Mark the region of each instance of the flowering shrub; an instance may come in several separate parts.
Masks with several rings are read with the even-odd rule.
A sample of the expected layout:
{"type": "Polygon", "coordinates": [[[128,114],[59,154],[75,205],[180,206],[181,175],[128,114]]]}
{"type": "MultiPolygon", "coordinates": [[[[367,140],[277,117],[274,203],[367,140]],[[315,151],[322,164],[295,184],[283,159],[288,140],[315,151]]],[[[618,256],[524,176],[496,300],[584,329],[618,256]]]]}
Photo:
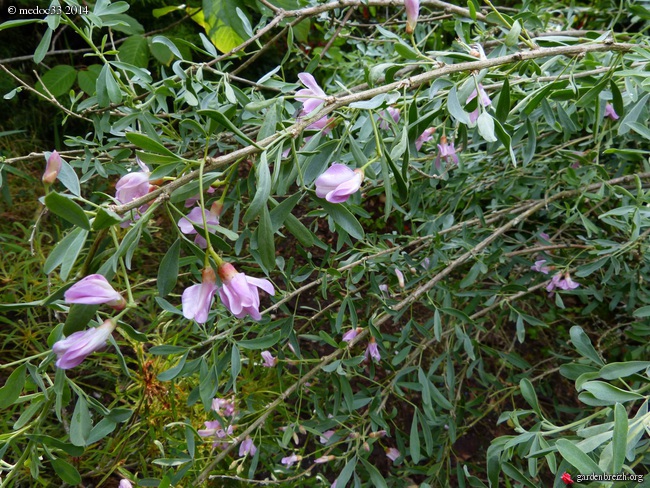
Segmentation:
{"type": "Polygon", "coordinates": [[[0,163],[0,183],[10,192],[24,162],[38,166],[40,213],[10,249],[29,257],[35,278],[0,290],[7,346],[1,370],[0,487],[36,483],[96,486],[212,486],[271,484],[286,486],[561,486],[585,473],[647,474],[648,370],[649,263],[645,253],[650,233],[648,143],[650,53],[646,4],[631,1],[629,18],[612,18],[607,6],[574,7],[545,0],[515,9],[470,1],[460,6],[435,0],[320,2],[316,1],[202,2],[201,7],[164,5],[150,13],[167,27],[145,30],[143,7],[105,0],[88,5],[66,0],[47,17],[15,18],[0,25],[1,37],[31,27],[42,35],[33,55],[39,79],[0,65],[15,87],[4,96],[9,104],[34,95],[62,114],[62,143],[5,157],[0,163]],[[58,37],[90,54],[56,66],[58,37]],[[29,323],[29,347],[14,339],[27,331],[29,323]]]}

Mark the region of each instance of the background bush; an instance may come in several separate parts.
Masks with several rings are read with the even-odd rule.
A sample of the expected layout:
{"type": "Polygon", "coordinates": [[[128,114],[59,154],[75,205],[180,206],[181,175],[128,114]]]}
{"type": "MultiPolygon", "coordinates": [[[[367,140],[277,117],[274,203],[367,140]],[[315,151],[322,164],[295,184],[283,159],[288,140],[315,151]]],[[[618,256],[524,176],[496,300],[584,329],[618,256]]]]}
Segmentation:
{"type": "MultiPolygon", "coordinates": [[[[0,28],[0,85],[4,94],[1,138],[0,300],[3,361],[0,367],[0,486],[58,485],[115,486],[124,478],[140,486],[407,486],[566,486],[566,477],[598,473],[648,474],[648,289],[649,69],[648,2],[481,4],[472,0],[462,6],[422,0],[414,35],[407,35],[404,8],[388,1],[296,2],[292,0],[195,2],[179,8],[159,2],[55,2],[50,16],[14,13],[0,28]],[[262,320],[238,319],[216,298],[205,324],[182,317],[182,291],[200,282],[205,265],[217,269],[222,258],[250,276],[272,280],[276,295],[262,294],[262,320]],[[111,318],[119,322],[107,347],[68,371],[56,367],[53,343],[111,318]],[[64,292],[74,283],[95,272],[104,275],[129,303],[124,311],[66,303],[64,292]],[[362,187],[341,204],[316,197],[314,181],[334,163],[366,170],[362,187]],[[200,188],[205,209],[218,201],[223,207],[207,253],[177,227],[200,188]],[[115,200],[115,182],[138,168],[136,156],[150,168],[151,191],[130,204],[115,200]],[[317,110],[303,114],[298,73],[311,73],[327,95],[317,110]],[[53,149],[65,160],[57,181],[44,192],[39,179],[53,149]],[[216,420],[233,429],[219,441],[198,432],[216,420]],[[233,415],[213,410],[214,397],[233,402],[233,415]],[[239,448],[250,437],[257,450],[244,455],[239,448]],[[278,360],[265,368],[263,350],[278,360]],[[351,343],[343,335],[358,330],[351,343]]],[[[584,486],[631,486],[634,482],[586,482],[584,486]]]]}

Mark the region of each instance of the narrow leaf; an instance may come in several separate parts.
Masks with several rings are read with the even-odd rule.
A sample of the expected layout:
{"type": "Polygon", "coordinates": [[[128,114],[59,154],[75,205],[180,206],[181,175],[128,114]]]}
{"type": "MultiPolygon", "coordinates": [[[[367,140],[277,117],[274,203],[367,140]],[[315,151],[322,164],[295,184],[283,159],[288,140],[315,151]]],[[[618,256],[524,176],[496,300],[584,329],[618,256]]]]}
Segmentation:
{"type": "Polygon", "coordinates": [[[90,230],[90,224],[88,218],[82,208],[78,204],[62,195],[55,192],[50,192],[45,198],[45,203],[48,209],[53,213],[61,217],[71,223],[86,230],[90,230]]]}

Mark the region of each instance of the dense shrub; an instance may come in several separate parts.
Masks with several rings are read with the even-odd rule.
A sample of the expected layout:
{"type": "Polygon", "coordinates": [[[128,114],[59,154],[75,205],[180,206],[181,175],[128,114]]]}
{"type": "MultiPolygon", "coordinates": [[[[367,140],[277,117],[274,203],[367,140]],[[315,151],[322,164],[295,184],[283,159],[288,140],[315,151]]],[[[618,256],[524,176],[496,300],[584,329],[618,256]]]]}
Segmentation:
{"type": "MultiPolygon", "coordinates": [[[[567,5],[546,0],[506,6],[473,1],[461,7],[436,0],[308,2],[290,0],[210,1],[181,7],[102,0],[92,5],[53,1],[48,15],[17,10],[0,28],[3,41],[29,29],[40,36],[31,62],[16,56],[1,63],[12,111],[54,113],[55,137],[37,127],[33,141],[51,140],[50,147],[30,146],[19,126],[5,127],[0,178],[9,220],[0,226],[2,326],[0,473],[3,487],[59,484],[114,487],[122,478],[140,486],[462,486],[566,486],[589,474],[647,474],[649,264],[646,253],[650,231],[649,90],[648,3],[631,2],[614,13],[609,2],[567,5]],[[20,205],[33,205],[38,215],[21,213],[20,205]]],[[[588,486],[625,486],[587,479],[588,486]]]]}

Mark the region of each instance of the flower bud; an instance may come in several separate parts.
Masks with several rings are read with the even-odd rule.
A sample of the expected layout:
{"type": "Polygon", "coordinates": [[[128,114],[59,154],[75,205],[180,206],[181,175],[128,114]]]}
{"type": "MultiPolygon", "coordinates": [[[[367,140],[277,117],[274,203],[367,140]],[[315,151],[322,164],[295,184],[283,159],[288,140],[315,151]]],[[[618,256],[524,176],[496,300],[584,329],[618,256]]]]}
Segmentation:
{"type": "Polygon", "coordinates": [[[42,182],[46,185],[52,185],[57,178],[60,171],[62,165],[62,161],[60,156],[56,150],[54,150],[49,157],[47,161],[46,168],[42,178],[42,182]]]}

